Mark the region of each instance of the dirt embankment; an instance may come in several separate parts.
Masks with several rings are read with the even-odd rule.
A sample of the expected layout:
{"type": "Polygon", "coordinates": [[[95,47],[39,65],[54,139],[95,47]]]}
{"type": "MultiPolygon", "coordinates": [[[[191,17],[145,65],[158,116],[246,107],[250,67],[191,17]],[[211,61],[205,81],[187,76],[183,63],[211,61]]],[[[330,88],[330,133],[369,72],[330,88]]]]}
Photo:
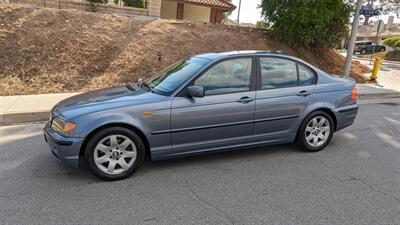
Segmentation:
{"type": "MultiPolygon", "coordinates": [[[[175,61],[198,53],[223,51],[256,49],[261,50],[282,50],[290,54],[296,55],[331,73],[340,74],[343,68],[344,58],[333,51],[294,50],[282,43],[269,38],[263,33],[255,29],[202,24],[182,23],[170,23],[163,21],[140,21],[129,17],[105,14],[87,13],[74,10],[64,10],[40,8],[32,6],[7,4],[0,4],[0,95],[30,94],[58,92],[69,92],[87,90],[135,81],[141,77],[148,77],[175,61]],[[161,52],[161,62],[157,55],[161,52]]],[[[361,82],[365,81],[358,75],[368,72],[368,68],[354,62],[351,76],[361,82]]]]}

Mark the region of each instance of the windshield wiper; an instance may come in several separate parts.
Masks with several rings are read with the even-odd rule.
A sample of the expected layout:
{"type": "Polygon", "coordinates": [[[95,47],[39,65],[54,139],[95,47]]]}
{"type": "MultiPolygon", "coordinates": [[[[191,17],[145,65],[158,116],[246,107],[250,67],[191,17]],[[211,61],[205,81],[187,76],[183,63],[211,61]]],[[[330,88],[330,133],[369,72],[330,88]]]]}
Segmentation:
{"type": "Polygon", "coordinates": [[[139,79],[138,82],[138,86],[141,88],[143,88],[144,85],[150,92],[154,93],[153,89],[150,87],[148,83],[145,83],[147,82],[143,79],[139,79]]]}

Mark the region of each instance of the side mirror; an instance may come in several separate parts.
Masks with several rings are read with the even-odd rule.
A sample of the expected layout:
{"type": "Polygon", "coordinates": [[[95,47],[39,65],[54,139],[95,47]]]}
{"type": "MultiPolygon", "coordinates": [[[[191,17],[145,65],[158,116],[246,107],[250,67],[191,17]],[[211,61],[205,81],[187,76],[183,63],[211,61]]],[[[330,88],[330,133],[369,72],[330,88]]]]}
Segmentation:
{"type": "Polygon", "coordinates": [[[189,95],[189,96],[194,97],[196,97],[201,98],[205,96],[205,92],[203,87],[199,86],[188,86],[187,88],[189,95]]]}

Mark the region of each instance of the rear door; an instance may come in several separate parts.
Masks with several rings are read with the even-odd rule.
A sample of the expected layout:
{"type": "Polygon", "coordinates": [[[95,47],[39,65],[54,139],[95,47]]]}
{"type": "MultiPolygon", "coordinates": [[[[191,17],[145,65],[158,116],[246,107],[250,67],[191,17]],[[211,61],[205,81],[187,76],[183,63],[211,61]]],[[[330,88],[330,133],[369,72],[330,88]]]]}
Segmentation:
{"type": "Polygon", "coordinates": [[[265,141],[276,141],[287,140],[287,138],[291,138],[296,131],[299,124],[299,118],[312,96],[315,87],[316,79],[316,75],[314,71],[306,66],[290,59],[273,57],[261,57],[258,62],[258,73],[256,97],[255,122],[254,132],[255,138],[265,141]]]}
{"type": "Polygon", "coordinates": [[[253,130],[255,99],[255,59],[248,57],[227,60],[217,63],[193,81],[188,85],[202,86],[205,90],[205,96],[201,98],[196,98],[188,97],[184,90],[173,99],[171,114],[171,133],[173,148],[176,155],[183,154],[189,152],[197,152],[215,150],[229,146],[239,145],[247,142],[252,138],[253,130]]]}

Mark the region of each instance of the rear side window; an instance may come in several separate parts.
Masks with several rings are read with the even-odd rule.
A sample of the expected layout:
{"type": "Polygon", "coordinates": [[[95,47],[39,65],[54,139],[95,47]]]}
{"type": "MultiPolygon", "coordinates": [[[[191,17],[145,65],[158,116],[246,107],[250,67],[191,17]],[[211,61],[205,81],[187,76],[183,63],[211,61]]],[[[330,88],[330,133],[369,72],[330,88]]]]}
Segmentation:
{"type": "Polygon", "coordinates": [[[316,76],[314,72],[310,69],[300,64],[298,64],[299,76],[299,85],[312,85],[316,83],[316,76]]]}
{"type": "Polygon", "coordinates": [[[296,63],[288,60],[275,58],[260,58],[261,74],[261,89],[268,89],[279,88],[292,87],[297,86],[297,76],[296,63]]]}

